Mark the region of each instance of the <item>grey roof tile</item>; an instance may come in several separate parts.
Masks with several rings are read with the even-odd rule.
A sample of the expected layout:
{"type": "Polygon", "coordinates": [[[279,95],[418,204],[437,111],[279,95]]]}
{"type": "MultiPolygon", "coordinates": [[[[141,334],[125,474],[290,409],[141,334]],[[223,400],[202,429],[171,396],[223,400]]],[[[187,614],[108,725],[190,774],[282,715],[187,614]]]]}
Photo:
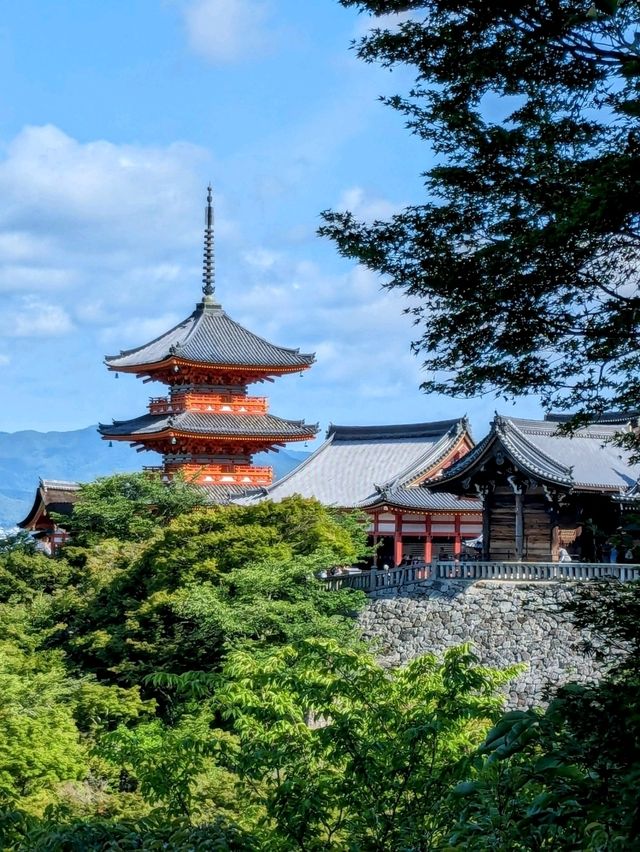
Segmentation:
{"type": "Polygon", "coordinates": [[[413,487],[384,490],[359,504],[361,508],[371,508],[382,505],[388,505],[400,508],[413,509],[423,511],[465,511],[482,512],[482,505],[480,500],[461,498],[448,493],[435,493],[427,487],[413,487]]]}
{"type": "Polygon", "coordinates": [[[507,417],[497,415],[492,424],[491,431],[471,452],[450,468],[435,487],[439,489],[447,489],[453,480],[460,480],[469,475],[498,441],[521,469],[536,478],[568,488],[596,489],[616,492],[625,491],[636,482],[640,473],[640,465],[630,463],[630,452],[611,444],[611,438],[620,431],[620,424],[598,423],[576,430],[572,435],[558,434],[559,420],[542,421],[507,417]]]}
{"type": "Polygon", "coordinates": [[[190,316],[169,331],[148,343],[133,349],[122,351],[119,355],[107,356],[104,361],[112,369],[122,369],[126,367],[141,367],[161,362],[173,356],[189,361],[232,366],[248,365],[262,367],[302,369],[311,365],[315,359],[313,354],[301,354],[298,350],[277,346],[254,334],[233,320],[217,305],[201,302],[190,316]]]}
{"type": "Polygon", "coordinates": [[[331,427],[326,441],[304,462],[273,485],[251,496],[249,500],[272,499],[277,501],[294,494],[317,499],[326,506],[355,507],[376,494],[376,486],[401,487],[438,462],[454,444],[467,424],[464,419],[437,423],[384,427],[331,427]]]}
{"type": "Polygon", "coordinates": [[[148,414],[127,421],[114,421],[113,425],[99,424],[99,431],[105,438],[131,435],[142,437],[172,430],[177,432],[226,436],[264,436],[283,440],[302,435],[306,438],[312,439],[317,432],[317,426],[304,424],[304,421],[294,421],[282,419],[270,414],[260,415],[241,415],[186,411],[176,414],[148,414]]]}

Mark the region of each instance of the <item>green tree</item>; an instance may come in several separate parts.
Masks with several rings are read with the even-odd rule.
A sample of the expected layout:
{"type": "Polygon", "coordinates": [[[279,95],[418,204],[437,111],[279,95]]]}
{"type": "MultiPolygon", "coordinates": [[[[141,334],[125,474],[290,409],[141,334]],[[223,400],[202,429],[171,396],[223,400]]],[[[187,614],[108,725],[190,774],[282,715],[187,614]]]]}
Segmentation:
{"type": "Polygon", "coordinates": [[[356,633],[352,615],[364,602],[363,595],[348,589],[327,595],[316,574],[332,565],[354,561],[365,546],[364,528],[347,521],[313,501],[291,498],[279,504],[267,503],[249,507],[225,506],[189,512],[166,524],[156,523],[155,535],[146,542],[125,544],[103,541],[87,549],[67,549],[68,557],[78,564],[75,581],[53,600],[52,618],[58,626],[58,640],[81,671],[92,671],[102,679],[131,687],[153,672],[213,671],[219,668],[229,646],[242,641],[263,645],[279,644],[308,636],[338,636],[348,643],[356,633]]]}
{"type": "Polygon", "coordinates": [[[215,695],[215,703],[233,721],[239,744],[229,757],[247,797],[265,808],[268,849],[335,850],[427,849],[440,848],[453,821],[446,802],[450,787],[467,771],[467,761],[490,721],[497,719],[504,700],[498,689],[518,672],[518,666],[501,672],[480,666],[468,647],[448,650],[442,662],[428,654],[397,670],[385,671],[367,651],[346,648],[333,639],[313,639],[262,654],[240,651],[231,655],[225,670],[225,682],[215,695]]]}
{"type": "Polygon", "coordinates": [[[144,473],[131,473],[99,478],[90,483],[81,485],[79,498],[74,505],[71,517],[54,515],[54,519],[71,534],[74,544],[91,544],[102,538],[114,537],[122,541],[143,540],[150,537],[157,529],[159,525],[208,502],[205,491],[176,476],[166,484],[158,474],[144,473]]]}
{"type": "MultiPolygon", "coordinates": [[[[635,0],[524,0],[510,3],[473,0],[339,0],[373,16],[391,13],[392,23],[372,29],[356,46],[359,58],[389,67],[407,65],[417,77],[411,92],[383,99],[406,117],[408,129],[426,142],[437,163],[425,173],[426,200],[382,222],[359,223],[351,213],[325,212],[321,233],[334,239],[341,253],[386,276],[384,285],[407,293],[420,336],[413,344],[431,375],[422,388],[455,396],[540,394],[545,405],[582,412],[583,421],[607,408],[640,409],[639,293],[640,199],[640,4],[635,0]]],[[[637,446],[635,433],[623,440],[637,446]]]]}

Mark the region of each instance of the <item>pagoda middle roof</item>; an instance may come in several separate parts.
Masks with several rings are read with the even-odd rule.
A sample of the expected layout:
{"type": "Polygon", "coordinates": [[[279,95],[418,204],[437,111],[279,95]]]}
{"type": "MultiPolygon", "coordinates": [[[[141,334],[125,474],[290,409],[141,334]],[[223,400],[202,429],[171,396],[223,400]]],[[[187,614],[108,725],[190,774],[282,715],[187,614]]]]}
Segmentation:
{"type": "Polygon", "coordinates": [[[174,414],[146,414],[137,418],[123,421],[114,421],[112,425],[99,424],[99,433],[105,437],[148,436],[171,432],[227,437],[264,437],[285,441],[294,437],[303,436],[310,439],[317,433],[317,426],[305,424],[304,421],[293,421],[280,418],[270,414],[258,415],[242,415],[187,411],[174,414]]]}
{"type": "Polygon", "coordinates": [[[312,354],[301,354],[299,350],[278,346],[251,332],[229,317],[219,304],[205,300],[199,303],[192,314],[176,326],[150,342],[136,348],[122,351],[119,355],[107,356],[104,360],[110,369],[142,368],[174,358],[192,362],[225,366],[249,366],[295,370],[309,367],[316,357],[312,354]]]}
{"type": "Polygon", "coordinates": [[[431,470],[445,457],[468,427],[465,419],[426,423],[383,426],[331,426],[327,433],[327,440],[307,459],[296,468],[271,486],[247,495],[246,502],[268,499],[278,501],[295,494],[316,499],[325,505],[346,508],[357,507],[378,496],[380,487],[393,488],[402,487],[431,470]]]}
{"type": "Polygon", "coordinates": [[[535,479],[570,489],[610,491],[620,493],[630,488],[640,476],[640,465],[630,462],[630,451],[612,444],[612,438],[621,431],[620,424],[598,422],[576,430],[571,435],[558,431],[562,421],[548,419],[541,421],[496,415],[489,434],[469,453],[445,472],[444,477],[429,486],[441,490],[454,490],[477,470],[481,468],[497,446],[504,450],[518,469],[535,479]]]}

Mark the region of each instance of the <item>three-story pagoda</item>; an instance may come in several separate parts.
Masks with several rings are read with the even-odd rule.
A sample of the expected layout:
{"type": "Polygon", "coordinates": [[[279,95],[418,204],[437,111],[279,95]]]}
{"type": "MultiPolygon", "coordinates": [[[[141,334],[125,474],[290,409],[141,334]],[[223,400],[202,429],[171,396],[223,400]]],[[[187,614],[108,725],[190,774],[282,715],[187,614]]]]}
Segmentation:
{"type": "Polygon", "coordinates": [[[168,395],[150,399],[148,413],[131,420],[114,421],[112,425],[100,424],[99,431],[105,440],[128,441],[139,450],[152,450],[163,454],[163,474],[168,478],[180,471],[186,479],[209,489],[213,499],[223,500],[246,489],[272,484],[272,467],[252,465],[254,453],[274,449],[292,441],[307,441],[317,434],[317,426],[279,418],[269,413],[267,398],[248,395],[248,385],[307,369],[314,361],[314,355],[275,345],[249,331],[229,317],[215,298],[212,194],[209,186],[206,211],[202,298],[191,315],[172,329],[147,344],[104,359],[108,369],[115,372],[132,373],[146,381],[158,381],[168,386],[168,395]]]}

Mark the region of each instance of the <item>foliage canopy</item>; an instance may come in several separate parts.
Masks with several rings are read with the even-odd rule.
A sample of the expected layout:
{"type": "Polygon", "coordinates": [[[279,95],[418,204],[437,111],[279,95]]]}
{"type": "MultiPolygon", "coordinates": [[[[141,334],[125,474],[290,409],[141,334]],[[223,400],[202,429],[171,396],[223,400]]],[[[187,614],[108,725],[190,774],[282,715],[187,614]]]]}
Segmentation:
{"type": "Polygon", "coordinates": [[[538,393],[546,406],[579,411],[587,420],[608,408],[640,410],[639,352],[640,192],[640,4],[635,0],[519,0],[514,3],[446,0],[340,0],[371,15],[390,15],[355,45],[359,58],[391,67],[405,64],[416,73],[411,92],[383,99],[406,117],[408,128],[426,142],[436,162],[425,174],[427,202],[406,208],[386,222],[358,222],[350,212],[325,212],[321,233],[334,239],[341,253],[384,275],[388,287],[404,290],[420,333],[413,345],[433,377],[424,383],[423,389],[462,397],[492,392],[508,397],[538,393]]]}

